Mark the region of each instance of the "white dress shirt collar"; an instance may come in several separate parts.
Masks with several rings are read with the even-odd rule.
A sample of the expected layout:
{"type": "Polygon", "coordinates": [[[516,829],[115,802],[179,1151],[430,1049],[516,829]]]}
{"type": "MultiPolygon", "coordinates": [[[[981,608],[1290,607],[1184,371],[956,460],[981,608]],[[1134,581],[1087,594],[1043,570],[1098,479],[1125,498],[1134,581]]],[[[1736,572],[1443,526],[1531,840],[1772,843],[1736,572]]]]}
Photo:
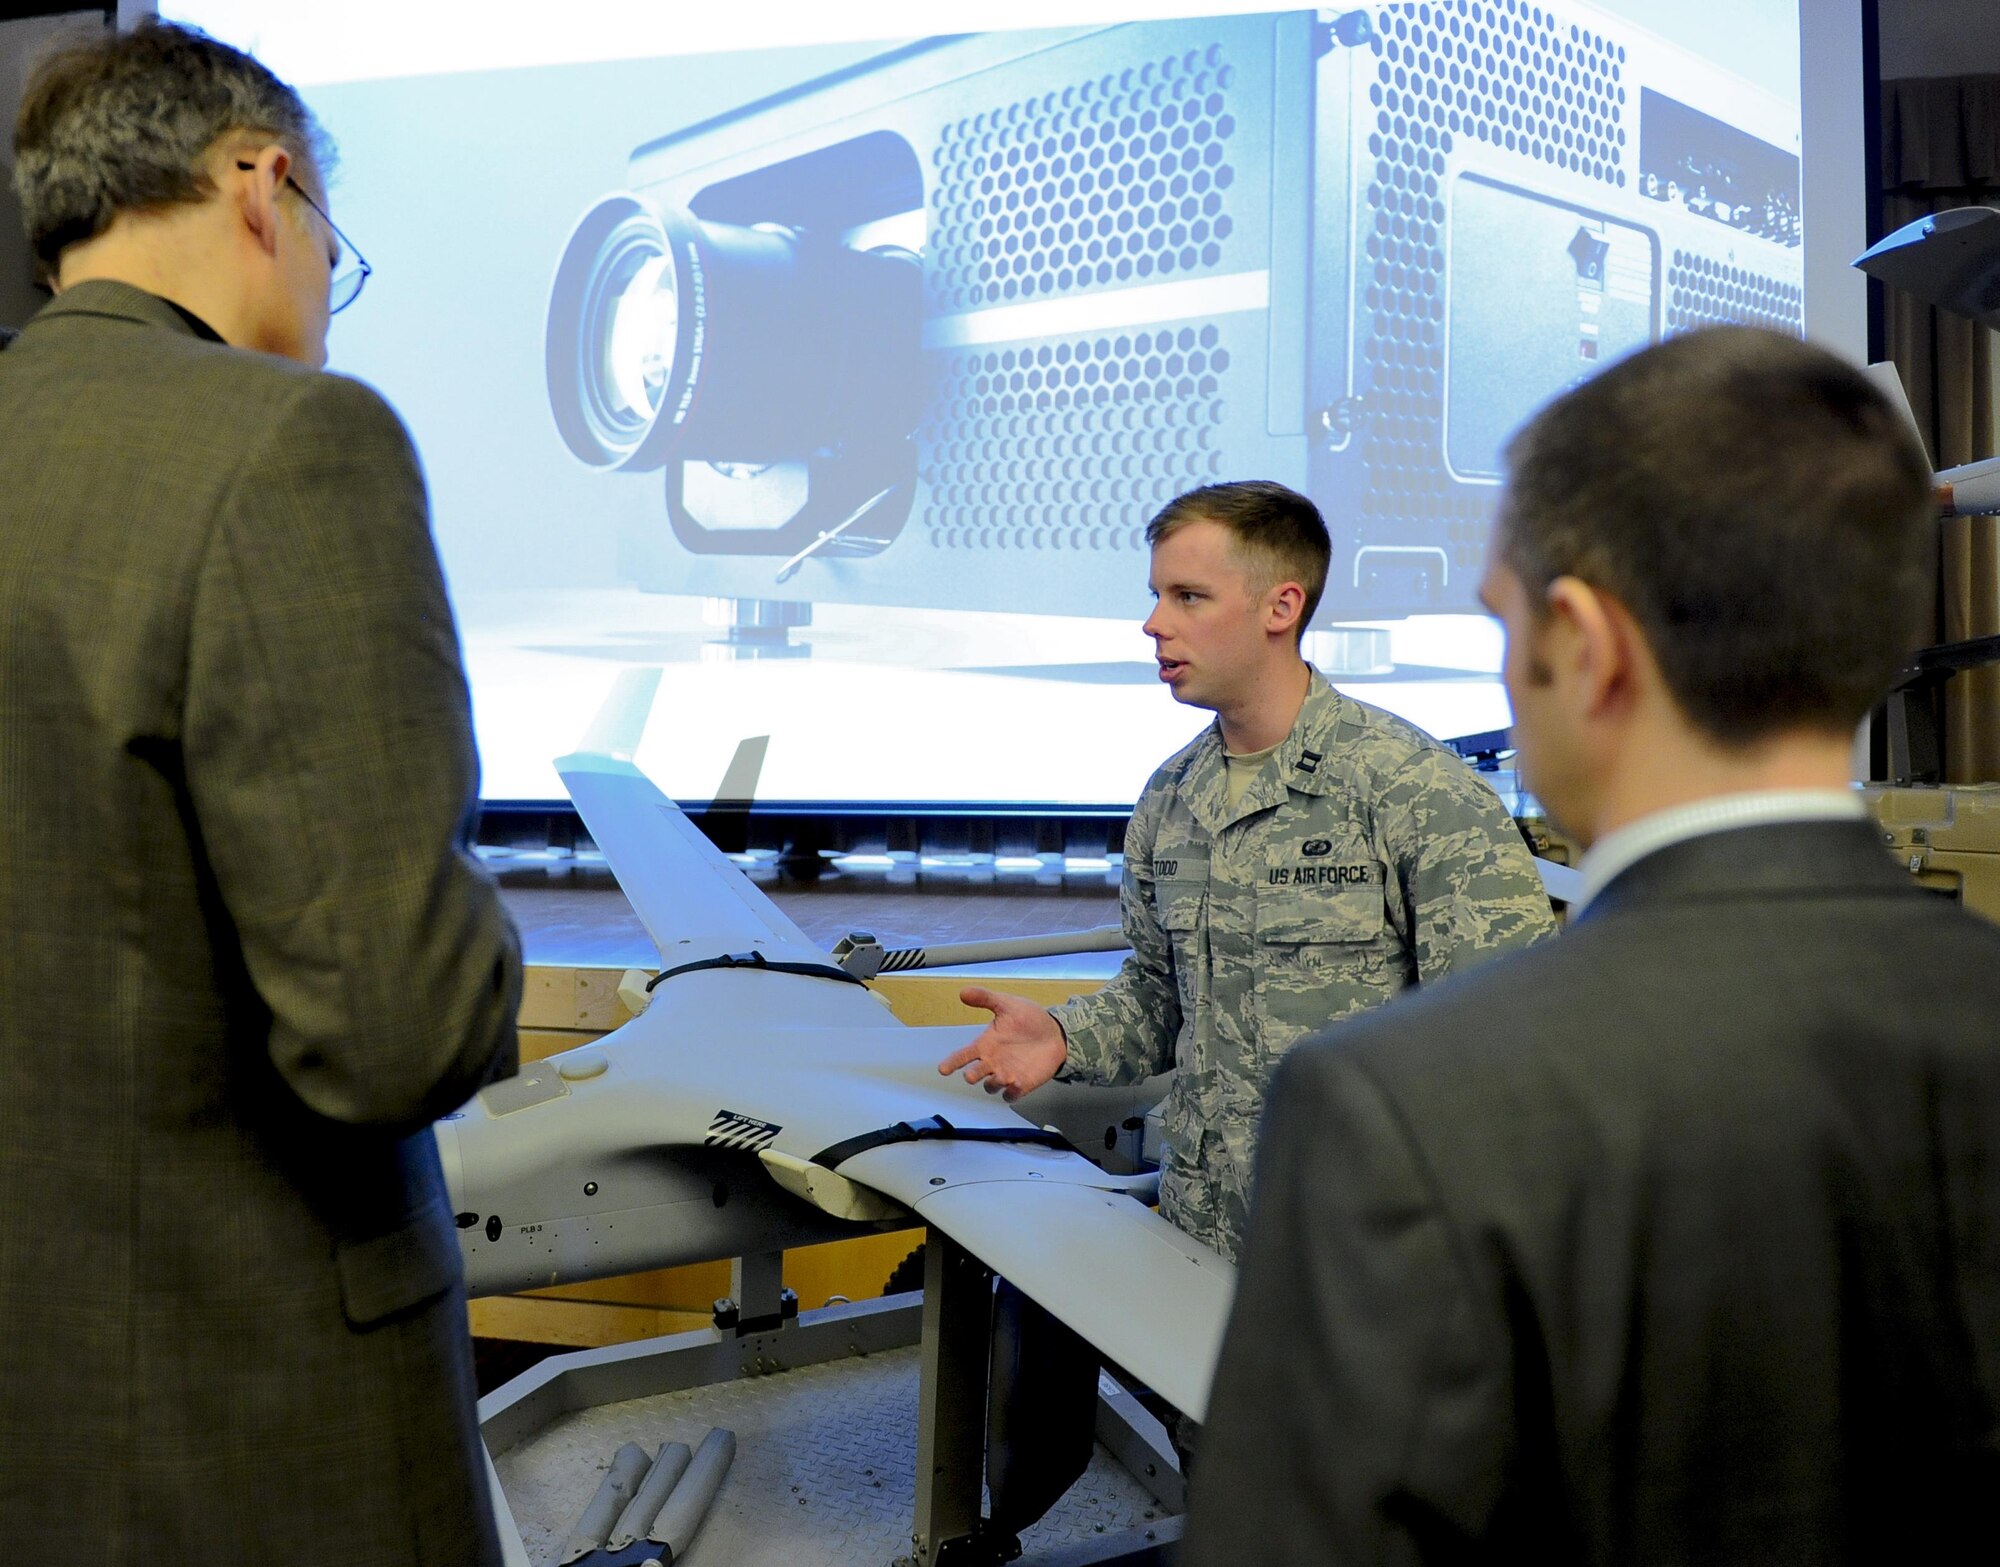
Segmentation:
{"type": "Polygon", "coordinates": [[[1616,877],[1640,860],[1670,845],[1730,829],[1794,822],[1867,819],[1866,805],[1858,791],[1851,789],[1800,789],[1759,791],[1716,796],[1649,814],[1622,826],[1599,841],[1585,854],[1578,868],[1582,878],[1581,894],[1568,911],[1573,919],[1616,877]]]}

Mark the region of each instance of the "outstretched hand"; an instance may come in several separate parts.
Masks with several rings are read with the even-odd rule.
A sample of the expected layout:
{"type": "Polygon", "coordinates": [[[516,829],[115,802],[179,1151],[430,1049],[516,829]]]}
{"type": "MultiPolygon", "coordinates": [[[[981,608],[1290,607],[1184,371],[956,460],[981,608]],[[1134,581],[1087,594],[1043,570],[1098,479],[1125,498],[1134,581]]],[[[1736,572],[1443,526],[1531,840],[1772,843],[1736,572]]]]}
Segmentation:
{"type": "Polygon", "coordinates": [[[963,1003],[990,1011],[994,1021],[973,1041],[938,1064],[941,1076],[964,1069],[965,1081],[982,1085],[990,1093],[999,1093],[1010,1103],[1050,1080],[1064,1063],[1067,1047],[1061,1027],[1046,1008],[1019,997],[970,985],[959,993],[963,1003]]]}

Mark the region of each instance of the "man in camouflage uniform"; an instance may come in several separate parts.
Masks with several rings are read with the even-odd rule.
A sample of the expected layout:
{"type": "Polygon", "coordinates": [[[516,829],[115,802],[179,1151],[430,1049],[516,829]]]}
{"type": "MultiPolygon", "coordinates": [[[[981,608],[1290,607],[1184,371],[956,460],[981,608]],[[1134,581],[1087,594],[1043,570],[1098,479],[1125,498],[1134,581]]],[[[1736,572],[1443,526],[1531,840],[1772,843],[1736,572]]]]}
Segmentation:
{"type": "Polygon", "coordinates": [[[1104,989],[1053,1010],[971,986],[963,999],[996,1014],[989,1030],[940,1066],[1014,1099],[1053,1077],[1124,1083],[1179,1067],[1163,1112],[1169,1150],[1161,1173],[1162,1215],[1232,1261],[1246,1223],[1255,1136],[1276,1061],[1307,1032],[1551,932],[1550,908],[1525,846],[1499,799],[1460,759],[1410,724],[1339,693],[1300,657],[1299,642],[1325,581],[1330,544],[1312,502],[1277,484],[1214,485],[1177,498],[1148,527],[1156,608],[1145,627],[1176,700],[1217,711],[1217,722],[1153,774],[1126,831],[1121,913],[1133,954],[1104,989]]]}

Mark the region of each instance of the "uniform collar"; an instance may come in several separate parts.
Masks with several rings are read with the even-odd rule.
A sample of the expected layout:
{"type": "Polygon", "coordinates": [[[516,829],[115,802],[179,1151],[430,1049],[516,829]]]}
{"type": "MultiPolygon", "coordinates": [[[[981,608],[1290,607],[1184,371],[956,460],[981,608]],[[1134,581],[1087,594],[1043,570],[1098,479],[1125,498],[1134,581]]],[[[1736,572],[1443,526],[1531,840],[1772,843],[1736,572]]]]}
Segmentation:
{"type": "Polygon", "coordinates": [[[1270,793],[1269,804],[1281,803],[1286,788],[1316,795],[1336,792],[1329,761],[1344,719],[1351,705],[1315,667],[1311,672],[1307,693],[1294,726],[1273,757],[1273,764],[1259,780],[1270,793]]]}
{"type": "Polygon", "coordinates": [[[1350,704],[1317,669],[1312,669],[1306,695],[1293,727],[1235,806],[1228,805],[1226,760],[1218,719],[1200,738],[1183,771],[1181,791],[1196,819],[1213,834],[1244,818],[1283,803],[1291,791],[1318,795],[1337,792],[1330,758],[1350,704]]]}

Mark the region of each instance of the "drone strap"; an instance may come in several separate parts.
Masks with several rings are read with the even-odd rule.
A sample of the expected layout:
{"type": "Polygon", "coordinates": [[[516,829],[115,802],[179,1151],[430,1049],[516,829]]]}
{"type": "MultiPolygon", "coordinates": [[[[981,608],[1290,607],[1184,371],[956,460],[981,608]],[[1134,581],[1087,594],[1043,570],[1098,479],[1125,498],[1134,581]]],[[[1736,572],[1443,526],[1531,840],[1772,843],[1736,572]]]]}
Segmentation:
{"type": "Polygon", "coordinates": [[[930,1116],[914,1122],[904,1121],[841,1141],[816,1154],[812,1162],[831,1170],[858,1154],[880,1146],[919,1141],[947,1141],[1028,1144],[1070,1150],[1072,1146],[1068,1139],[1054,1129],[1026,1127],[957,1128],[942,1116],[930,1116]]]}
{"type": "Polygon", "coordinates": [[[681,974],[700,970],[741,968],[832,979],[866,986],[864,981],[833,963],[771,961],[760,951],[753,950],[745,953],[720,955],[691,962],[661,971],[646,983],[645,990],[649,993],[664,981],[681,974]]]}

